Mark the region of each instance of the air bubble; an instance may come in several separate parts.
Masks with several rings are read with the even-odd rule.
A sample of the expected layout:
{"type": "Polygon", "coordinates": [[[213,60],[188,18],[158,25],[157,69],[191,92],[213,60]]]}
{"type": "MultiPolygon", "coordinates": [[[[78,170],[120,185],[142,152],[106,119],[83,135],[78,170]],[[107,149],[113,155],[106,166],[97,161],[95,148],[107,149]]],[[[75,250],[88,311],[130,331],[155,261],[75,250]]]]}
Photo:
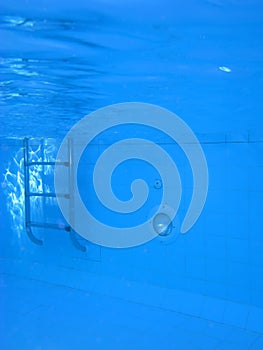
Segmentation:
{"type": "Polygon", "coordinates": [[[219,69],[220,70],[224,72],[229,73],[231,72],[231,69],[228,67],[224,66],[220,66],[219,69]]]}
{"type": "Polygon", "coordinates": [[[164,213],[159,213],[154,217],[153,222],[153,227],[155,231],[158,235],[165,236],[169,236],[172,231],[173,226],[172,225],[172,221],[168,215],[164,213]]]}

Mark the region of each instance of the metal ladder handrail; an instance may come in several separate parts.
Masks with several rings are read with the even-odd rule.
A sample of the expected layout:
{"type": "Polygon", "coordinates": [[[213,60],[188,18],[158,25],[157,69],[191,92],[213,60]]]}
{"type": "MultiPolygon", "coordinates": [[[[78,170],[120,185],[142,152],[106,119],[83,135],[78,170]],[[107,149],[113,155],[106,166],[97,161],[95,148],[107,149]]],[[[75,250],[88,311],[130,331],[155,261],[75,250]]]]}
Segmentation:
{"type": "MultiPolygon", "coordinates": [[[[44,152],[43,148],[44,146],[43,141],[41,145],[42,153],[42,161],[33,162],[29,160],[29,138],[24,138],[23,142],[24,160],[24,185],[25,207],[25,225],[27,234],[30,240],[34,243],[38,245],[43,245],[43,241],[35,236],[32,231],[32,227],[40,227],[50,229],[54,229],[63,230],[69,232],[72,242],[76,248],[84,252],[86,251],[86,247],[82,246],[77,239],[75,233],[69,225],[63,225],[50,223],[40,222],[35,222],[31,221],[31,204],[30,197],[56,197],[60,196],[65,198],[69,200],[69,204],[72,210],[73,197],[73,193],[58,194],[54,193],[45,192],[43,188],[43,192],[30,192],[30,174],[29,170],[31,166],[39,165],[46,166],[50,165],[54,166],[56,165],[67,166],[69,169],[69,181],[71,181],[72,170],[71,169],[73,161],[72,143],[69,139],[69,161],[67,162],[44,161],[44,152]]],[[[68,188],[71,189],[70,183],[68,188]]]]}

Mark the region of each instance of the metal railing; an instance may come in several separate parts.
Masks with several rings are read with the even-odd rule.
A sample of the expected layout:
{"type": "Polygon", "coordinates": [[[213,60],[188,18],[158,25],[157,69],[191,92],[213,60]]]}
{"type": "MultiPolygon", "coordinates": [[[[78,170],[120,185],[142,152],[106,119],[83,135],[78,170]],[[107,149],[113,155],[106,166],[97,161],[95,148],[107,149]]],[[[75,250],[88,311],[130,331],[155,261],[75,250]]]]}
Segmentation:
{"type": "Polygon", "coordinates": [[[32,221],[31,210],[31,197],[39,197],[54,198],[60,196],[65,198],[69,200],[70,211],[74,210],[73,209],[73,196],[68,193],[58,194],[54,193],[46,192],[43,186],[43,192],[30,192],[30,167],[33,166],[39,165],[43,167],[48,166],[53,166],[57,165],[64,166],[68,167],[69,171],[69,181],[71,181],[71,171],[73,160],[72,143],[69,139],[69,162],[62,162],[44,161],[44,142],[42,141],[40,146],[41,148],[41,155],[42,161],[38,161],[34,162],[30,161],[29,150],[29,138],[25,138],[23,141],[24,161],[24,183],[25,205],[25,226],[27,234],[30,240],[34,243],[38,245],[43,245],[43,241],[35,236],[32,229],[35,228],[54,229],[69,232],[71,240],[74,246],[78,249],[84,252],[86,251],[86,247],[81,244],[78,240],[74,231],[70,226],[65,224],[63,225],[54,223],[40,222],[36,222],[32,221]]]}

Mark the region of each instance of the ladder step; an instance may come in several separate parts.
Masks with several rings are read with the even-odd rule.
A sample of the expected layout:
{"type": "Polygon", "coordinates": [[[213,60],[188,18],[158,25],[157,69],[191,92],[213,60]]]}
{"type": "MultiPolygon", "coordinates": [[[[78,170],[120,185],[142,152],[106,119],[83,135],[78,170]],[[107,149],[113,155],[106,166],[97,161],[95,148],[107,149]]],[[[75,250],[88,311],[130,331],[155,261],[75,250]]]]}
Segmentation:
{"type": "Polygon", "coordinates": [[[25,162],[24,165],[27,166],[41,165],[45,166],[49,166],[60,165],[69,166],[69,162],[56,162],[52,161],[48,162],[49,161],[45,162],[37,161],[35,162],[25,162]]]}
{"type": "Polygon", "coordinates": [[[45,228],[53,229],[64,230],[69,232],[71,228],[70,227],[70,226],[64,224],[60,224],[44,223],[33,222],[29,222],[25,225],[28,227],[32,227],[45,228]]]}
{"type": "Polygon", "coordinates": [[[26,197],[54,197],[52,198],[59,197],[63,197],[67,199],[69,199],[69,194],[63,194],[47,193],[49,192],[45,193],[36,193],[30,192],[26,194],[26,197]]]}

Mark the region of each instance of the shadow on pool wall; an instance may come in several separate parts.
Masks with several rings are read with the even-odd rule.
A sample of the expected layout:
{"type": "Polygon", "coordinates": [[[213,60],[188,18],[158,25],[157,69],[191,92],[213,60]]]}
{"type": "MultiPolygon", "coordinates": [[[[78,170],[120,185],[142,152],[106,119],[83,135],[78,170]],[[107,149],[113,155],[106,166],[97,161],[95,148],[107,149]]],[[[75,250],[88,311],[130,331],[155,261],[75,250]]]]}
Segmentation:
{"type": "MultiPolygon", "coordinates": [[[[232,134],[214,134],[198,135],[207,159],[210,180],[208,197],[203,213],[191,231],[185,235],[181,235],[175,240],[156,239],[137,247],[125,249],[113,249],[102,247],[86,242],[87,252],[82,252],[74,246],[67,232],[54,230],[35,230],[36,234],[45,241],[43,246],[37,246],[30,241],[25,231],[11,229],[12,221],[5,205],[1,205],[1,272],[47,281],[53,283],[151,305],[229,324],[256,331],[263,332],[263,326],[260,320],[263,314],[263,283],[261,277],[263,265],[262,211],[263,145],[262,135],[244,132],[232,134]]],[[[22,139],[1,139],[1,175],[5,172],[10,160],[22,146],[22,139]]],[[[54,206],[44,207],[46,218],[54,216],[54,206]]],[[[1,203],[6,203],[6,197],[1,190],[1,203]]],[[[1,181],[3,189],[6,193],[5,183],[1,181]]],[[[62,216],[57,213],[59,221],[62,216]]]]}

